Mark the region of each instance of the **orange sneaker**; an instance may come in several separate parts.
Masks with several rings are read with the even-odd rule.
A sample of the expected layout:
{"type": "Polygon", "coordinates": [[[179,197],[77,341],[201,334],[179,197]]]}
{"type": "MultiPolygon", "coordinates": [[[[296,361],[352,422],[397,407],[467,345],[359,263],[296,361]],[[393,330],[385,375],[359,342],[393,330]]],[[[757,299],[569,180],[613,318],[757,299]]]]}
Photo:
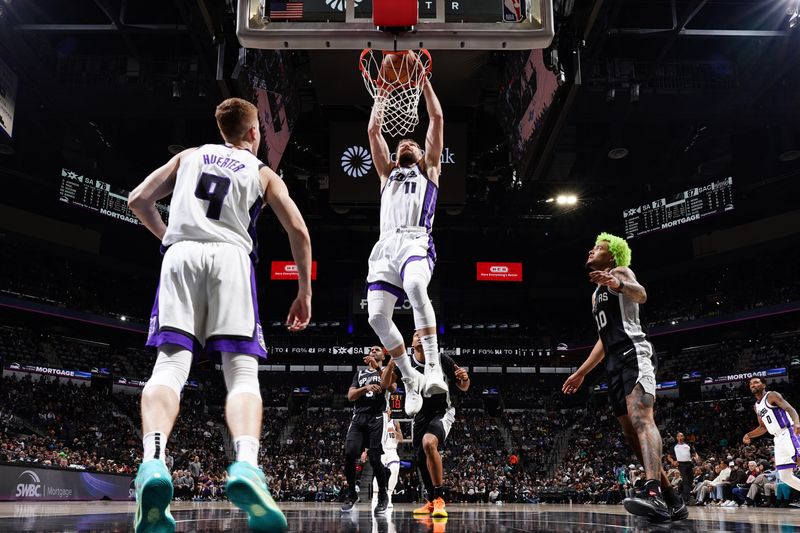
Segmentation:
{"type": "Polygon", "coordinates": [[[434,518],[445,518],[449,515],[445,509],[445,501],[440,497],[434,500],[432,504],[433,509],[430,515],[434,518]]]}
{"type": "Polygon", "coordinates": [[[418,508],[413,510],[412,515],[430,515],[434,510],[434,503],[430,502],[426,500],[425,504],[418,508]]]}

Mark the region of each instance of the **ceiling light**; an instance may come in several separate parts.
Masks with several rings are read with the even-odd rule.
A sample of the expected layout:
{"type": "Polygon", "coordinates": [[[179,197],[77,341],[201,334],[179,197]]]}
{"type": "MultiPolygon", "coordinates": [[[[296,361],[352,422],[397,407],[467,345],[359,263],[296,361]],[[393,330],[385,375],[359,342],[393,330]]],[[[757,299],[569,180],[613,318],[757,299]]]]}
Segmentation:
{"type": "Polygon", "coordinates": [[[546,199],[546,203],[551,203],[555,202],[555,198],[551,198],[553,197],[546,199]]]}
{"type": "Polygon", "coordinates": [[[575,195],[569,194],[567,195],[561,195],[557,196],[556,201],[557,205],[575,205],[577,202],[577,198],[575,195]]]}

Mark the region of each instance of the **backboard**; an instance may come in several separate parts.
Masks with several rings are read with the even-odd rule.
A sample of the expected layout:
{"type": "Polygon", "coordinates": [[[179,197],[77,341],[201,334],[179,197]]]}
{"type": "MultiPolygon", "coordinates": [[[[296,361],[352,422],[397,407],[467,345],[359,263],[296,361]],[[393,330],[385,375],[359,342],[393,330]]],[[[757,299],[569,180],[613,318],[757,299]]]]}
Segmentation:
{"type": "Polygon", "coordinates": [[[419,0],[419,21],[412,31],[395,35],[377,29],[372,20],[372,0],[300,0],[276,2],[271,0],[238,0],[237,35],[243,47],[265,49],[344,49],[359,50],[367,48],[394,50],[427,48],[432,50],[455,49],[482,50],[530,50],[549,47],[554,34],[552,0],[419,0]]]}

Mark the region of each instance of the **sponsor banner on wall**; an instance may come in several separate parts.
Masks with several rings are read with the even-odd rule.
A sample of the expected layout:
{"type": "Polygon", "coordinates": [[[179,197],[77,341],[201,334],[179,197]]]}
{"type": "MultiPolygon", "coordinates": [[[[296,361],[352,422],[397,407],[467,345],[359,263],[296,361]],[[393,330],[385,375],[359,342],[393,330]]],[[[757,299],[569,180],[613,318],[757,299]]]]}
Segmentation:
{"type": "Polygon", "coordinates": [[[126,475],[105,474],[73,470],[24,466],[0,465],[0,501],[76,501],[99,500],[129,501],[134,499],[133,477],[126,475]]]}
{"type": "Polygon", "coordinates": [[[678,382],[676,381],[669,381],[665,382],[661,382],[657,383],[656,391],[657,390],[665,390],[674,389],[678,387],[678,382]]]}
{"type": "MultiPolygon", "coordinates": [[[[294,262],[282,261],[272,261],[271,266],[271,271],[270,280],[298,280],[299,278],[297,267],[294,262]]],[[[311,272],[311,280],[317,280],[317,261],[312,261],[311,272]]]]}
{"type": "Polygon", "coordinates": [[[21,365],[18,363],[11,363],[6,367],[6,371],[13,373],[34,374],[87,381],[90,381],[92,376],[91,372],[80,371],[76,370],[59,369],[33,365],[21,365]]]}
{"type": "MultiPolygon", "coordinates": [[[[353,283],[353,291],[352,310],[353,314],[368,314],[368,309],[366,283],[362,280],[355,280],[353,283]]],[[[432,280],[428,287],[428,294],[437,316],[440,311],[440,286],[438,280],[432,280]]],[[[408,299],[404,297],[397,300],[394,307],[394,314],[403,315],[409,315],[413,314],[411,305],[408,299]]]]}
{"type": "Polygon", "coordinates": [[[477,262],[477,274],[476,279],[479,281],[494,281],[523,282],[523,270],[522,263],[509,263],[487,262],[477,262]]]}
{"type": "Polygon", "coordinates": [[[739,381],[744,381],[754,377],[767,378],[787,376],[787,371],[785,367],[780,368],[768,369],[726,375],[714,377],[706,377],[703,381],[704,385],[723,383],[739,381]]]}

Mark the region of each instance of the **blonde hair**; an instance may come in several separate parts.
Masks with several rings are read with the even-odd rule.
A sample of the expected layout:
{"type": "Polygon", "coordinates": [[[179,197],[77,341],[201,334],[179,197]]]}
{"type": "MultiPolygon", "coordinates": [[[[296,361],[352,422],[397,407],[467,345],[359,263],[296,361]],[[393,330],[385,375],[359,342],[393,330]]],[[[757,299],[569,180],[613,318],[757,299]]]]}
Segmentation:
{"type": "Polygon", "coordinates": [[[228,98],[218,105],[215,112],[215,116],[218,127],[223,137],[227,141],[237,141],[244,137],[244,136],[250,128],[253,120],[257,118],[257,110],[256,106],[249,102],[240,98],[228,98]]]}

